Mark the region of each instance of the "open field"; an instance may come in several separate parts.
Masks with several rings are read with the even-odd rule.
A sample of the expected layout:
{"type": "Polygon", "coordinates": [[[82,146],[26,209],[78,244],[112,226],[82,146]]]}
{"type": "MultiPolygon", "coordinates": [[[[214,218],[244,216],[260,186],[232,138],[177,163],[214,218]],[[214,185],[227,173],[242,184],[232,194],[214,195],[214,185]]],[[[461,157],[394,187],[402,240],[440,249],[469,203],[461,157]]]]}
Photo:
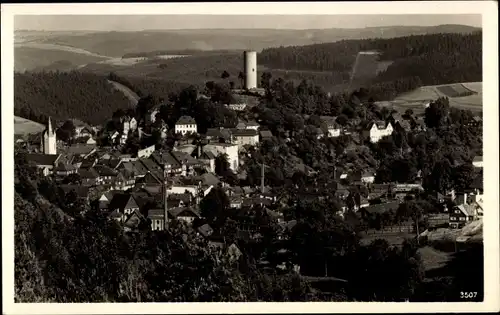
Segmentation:
{"type": "Polygon", "coordinates": [[[450,106],[462,109],[466,109],[475,112],[482,112],[482,82],[469,82],[467,83],[460,83],[432,86],[424,86],[410,92],[397,96],[391,105],[398,108],[410,108],[424,111],[424,104],[440,97],[447,97],[449,100],[450,106]],[[466,93],[471,95],[459,96],[465,94],[466,93]]]}
{"type": "Polygon", "coordinates": [[[113,87],[124,94],[130,101],[132,106],[136,106],[138,101],[140,98],[135,92],[131,90],[127,87],[122,84],[119,83],[114,81],[108,80],[109,83],[113,85],[113,87]]]}
{"type": "Polygon", "coordinates": [[[15,71],[22,71],[39,70],[43,69],[48,70],[70,70],[78,67],[78,65],[99,62],[107,59],[107,58],[90,54],[79,53],[68,50],[58,49],[37,48],[25,46],[17,46],[14,50],[14,67],[15,71]]]}
{"type": "Polygon", "coordinates": [[[45,128],[45,126],[41,124],[18,116],[14,116],[14,134],[17,135],[21,135],[36,134],[42,132],[45,128]]]}

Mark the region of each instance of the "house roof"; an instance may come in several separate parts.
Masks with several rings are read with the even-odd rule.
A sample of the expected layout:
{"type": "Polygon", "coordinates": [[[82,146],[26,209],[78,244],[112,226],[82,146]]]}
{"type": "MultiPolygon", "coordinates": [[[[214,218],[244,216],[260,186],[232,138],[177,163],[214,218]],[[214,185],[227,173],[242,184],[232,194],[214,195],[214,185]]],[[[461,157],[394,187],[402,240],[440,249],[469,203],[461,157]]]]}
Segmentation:
{"type": "Polygon", "coordinates": [[[198,161],[189,154],[185,152],[179,151],[172,151],[171,153],[174,158],[181,164],[192,165],[198,164],[198,161]]]}
{"type": "Polygon", "coordinates": [[[466,204],[462,204],[457,206],[456,206],[464,215],[469,216],[473,216],[475,213],[475,207],[472,205],[466,204]]]}
{"type": "Polygon", "coordinates": [[[213,232],[213,230],[210,225],[206,224],[201,225],[203,226],[198,227],[198,229],[197,229],[202,235],[206,237],[211,235],[213,232]]]}
{"type": "Polygon", "coordinates": [[[211,160],[216,158],[216,156],[213,152],[206,150],[208,151],[204,151],[201,157],[201,159],[207,159],[211,160]]]}
{"type": "Polygon", "coordinates": [[[473,160],[473,162],[483,162],[483,156],[475,156],[473,160]]]}
{"type": "Polygon", "coordinates": [[[95,171],[101,176],[116,176],[118,172],[114,170],[107,166],[98,164],[94,166],[95,171]]]}
{"type": "Polygon", "coordinates": [[[195,119],[190,116],[182,116],[177,120],[176,125],[196,124],[196,123],[195,119]]]}
{"type": "Polygon", "coordinates": [[[383,213],[389,211],[396,211],[398,208],[400,203],[398,202],[387,202],[389,203],[384,203],[380,204],[370,205],[364,208],[365,210],[366,211],[370,213],[383,213]]]}
{"type": "Polygon", "coordinates": [[[231,138],[231,134],[232,134],[230,129],[218,128],[208,128],[205,134],[207,137],[214,138],[222,138],[227,140],[231,138]]]}
{"type": "Polygon", "coordinates": [[[248,121],[250,122],[246,122],[246,126],[249,127],[247,126],[254,127],[259,127],[260,125],[260,124],[254,121],[248,121]]]}
{"type": "Polygon", "coordinates": [[[31,154],[26,154],[24,155],[27,161],[35,163],[37,165],[50,166],[54,166],[61,156],[60,154],[47,154],[29,153],[31,154]]]}
{"type": "Polygon", "coordinates": [[[143,215],[138,211],[137,210],[133,212],[126,218],[126,219],[124,223],[125,226],[129,228],[134,229],[138,227],[141,222],[145,219],[143,215]]]}
{"type": "Polygon", "coordinates": [[[168,209],[169,214],[173,216],[172,217],[176,218],[181,217],[189,217],[200,218],[200,217],[199,213],[195,210],[191,208],[187,207],[176,207],[178,208],[174,208],[168,209]]]}
{"type": "Polygon", "coordinates": [[[126,193],[118,193],[113,196],[113,197],[109,205],[109,209],[118,209],[122,211],[125,209],[136,208],[138,208],[138,205],[134,198],[132,194],[126,193]]]}
{"type": "MultiPolygon", "coordinates": [[[[160,164],[159,166],[158,163],[164,165],[162,164],[170,165],[171,168],[179,168],[182,166],[179,162],[174,155],[171,154],[171,152],[163,151],[159,151],[161,152],[155,152],[151,155],[152,159],[149,160],[154,161],[155,161],[158,166],[161,170],[160,164]]],[[[146,164],[145,162],[146,167],[151,170],[146,164]]],[[[148,161],[146,160],[141,160],[144,161],[148,161]]],[[[150,164],[151,168],[152,164],[150,164]]]]}
{"type": "Polygon", "coordinates": [[[76,167],[71,164],[62,163],[58,163],[58,164],[55,168],[56,171],[62,171],[60,172],[68,171],[72,171],[76,169],[76,167]]]}
{"type": "Polygon", "coordinates": [[[258,135],[258,133],[256,130],[252,129],[233,129],[232,132],[233,136],[240,137],[253,137],[258,135]]]}
{"type": "Polygon", "coordinates": [[[261,137],[266,138],[272,138],[273,136],[271,132],[272,131],[266,130],[261,130],[260,133],[261,137]]]}
{"type": "Polygon", "coordinates": [[[87,155],[91,153],[96,150],[96,149],[95,145],[81,144],[74,144],[67,148],[66,151],[68,154],[77,155],[87,155]]]}
{"type": "Polygon", "coordinates": [[[148,171],[148,170],[145,165],[141,162],[142,159],[140,160],[129,162],[130,163],[133,165],[133,168],[136,173],[136,175],[145,175],[148,171]]]}
{"type": "Polygon", "coordinates": [[[148,218],[153,219],[164,219],[164,209],[158,208],[148,209],[148,218]]]}
{"type": "MultiPolygon", "coordinates": [[[[163,169],[162,166],[159,165],[157,161],[161,161],[159,157],[158,160],[151,158],[145,158],[147,159],[142,159],[140,160],[141,162],[149,172],[158,172],[163,173],[163,169]]],[[[163,157],[163,160],[165,160],[165,157],[163,157]]]]}

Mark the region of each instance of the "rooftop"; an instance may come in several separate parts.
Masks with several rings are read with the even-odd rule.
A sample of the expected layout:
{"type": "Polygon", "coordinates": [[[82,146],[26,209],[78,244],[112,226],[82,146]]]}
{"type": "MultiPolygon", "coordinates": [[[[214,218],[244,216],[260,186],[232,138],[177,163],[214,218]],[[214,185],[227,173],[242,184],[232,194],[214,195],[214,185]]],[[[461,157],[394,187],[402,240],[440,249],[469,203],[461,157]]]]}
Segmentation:
{"type": "Polygon", "coordinates": [[[196,122],[194,118],[190,116],[182,116],[177,120],[176,125],[183,125],[192,124],[196,124],[196,122]]]}

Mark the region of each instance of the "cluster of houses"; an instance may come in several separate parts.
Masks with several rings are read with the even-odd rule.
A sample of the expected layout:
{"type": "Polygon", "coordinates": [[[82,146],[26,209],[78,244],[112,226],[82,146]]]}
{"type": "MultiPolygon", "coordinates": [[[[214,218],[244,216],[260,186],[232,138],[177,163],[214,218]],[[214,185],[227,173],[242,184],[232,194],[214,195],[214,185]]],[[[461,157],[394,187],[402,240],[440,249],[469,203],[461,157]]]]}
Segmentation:
{"type": "MultiPolygon", "coordinates": [[[[230,187],[214,175],[217,156],[225,155],[232,171],[238,172],[240,165],[240,156],[248,146],[255,146],[274,135],[268,130],[263,130],[256,121],[240,121],[235,128],[209,128],[203,136],[203,141],[197,144],[179,141],[171,151],[159,151],[153,146],[143,148],[132,154],[122,154],[114,147],[98,147],[92,137],[98,130],[75,120],[76,138],[83,140],[69,146],[58,146],[56,134],[49,119],[47,128],[41,136],[38,152],[25,154],[28,160],[36,165],[45,176],[51,175],[60,181],[72,174],[77,174],[78,183],[60,185],[64,191],[75,190],[80,198],[89,201],[89,189],[98,187],[102,193],[98,199],[100,209],[109,213],[110,217],[125,223],[130,228],[147,218],[151,219],[151,229],[164,229],[165,215],[190,223],[201,218],[198,207],[201,199],[208,194],[213,187],[222,186],[227,191],[232,208],[246,208],[255,205],[266,207],[267,213],[283,221],[283,215],[270,208],[284,201],[272,194],[272,190],[254,189],[250,187],[230,187]],[[166,208],[163,195],[168,195],[166,208]]],[[[341,216],[348,210],[359,211],[371,215],[384,213],[398,207],[405,197],[423,189],[417,178],[415,183],[393,184],[374,184],[375,174],[371,172],[340,173],[334,195],[342,202],[341,216]]],[[[451,201],[457,206],[445,210],[449,217],[449,227],[458,228],[482,215],[482,180],[476,180],[467,195],[456,197],[451,193],[441,199],[451,201]]],[[[394,112],[387,121],[372,121],[362,127],[359,133],[363,138],[374,143],[398,128],[406,130],[426,127],[424,122],[411,118],[405,118],[394,112]]],[[[336,137],[353,131],[339,125],[333,116],[320,116],[322,127],[318,129],[318,137],[336,137]]],[[[109,135],[114,143],[124,144],[129,133],[141,129],[134,117],[120,117],[121,130],[109,135]]],[[[186,136],[198,133],[198,127],[194,118],[182,115],[175,124],[175,133],[186,136]]],[[[150,125],[158,120],[159,108],[155,107],[147,113],[146,120],[150,125]]],[[[304,191],[305,195],[321,198],[321,191],[304,191]]],[[[473,162],[475,168],[482,168],[482,157],[476,157],[473,162]]],[[[235,111],[238,104],[231,104],[235,111]]],[[[166,127],[162,135],[166,136],[166,127]]]]}

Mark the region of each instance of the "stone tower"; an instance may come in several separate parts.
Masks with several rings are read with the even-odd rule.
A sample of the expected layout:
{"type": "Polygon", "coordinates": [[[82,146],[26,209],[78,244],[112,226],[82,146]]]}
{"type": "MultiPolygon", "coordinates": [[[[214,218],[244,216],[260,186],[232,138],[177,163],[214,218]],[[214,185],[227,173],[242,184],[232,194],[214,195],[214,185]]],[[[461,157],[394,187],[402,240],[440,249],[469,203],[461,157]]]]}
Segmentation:
{"type": "Polygon", "coordinates": [[[244,85],[245,89],[252,89],[257,88],[257,52],[255,51],[245,51],[244,54],[244,67],[245,83],[244,85]]]}
{"type": "Polygon", "coordinates": [[[57,147],[56,142],[57,142],[55,129],[53,130],[50,117],[49,116],[48,124],[46,130],[43,132],[42,137],[42,146],[41,151],[45,154],[57,154],[57,147]]]}

